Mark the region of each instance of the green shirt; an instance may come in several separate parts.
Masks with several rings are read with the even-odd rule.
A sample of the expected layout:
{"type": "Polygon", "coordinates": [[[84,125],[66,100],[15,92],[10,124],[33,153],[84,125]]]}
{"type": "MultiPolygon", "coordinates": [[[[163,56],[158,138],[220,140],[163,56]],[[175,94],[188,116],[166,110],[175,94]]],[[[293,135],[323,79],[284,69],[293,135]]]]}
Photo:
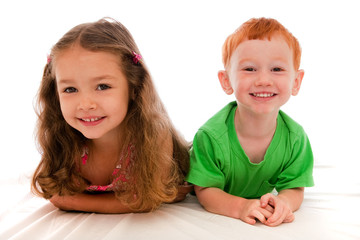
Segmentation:
{"type": "Polygon", "coordinates": [[[278,192],[285,189],[300,187],[309,187],[314,185],[312,176],[313,162],[313,156],[310,144],[307,136],[302,127],[280,110],[278,115],[276,130],[262,162],[255,164],[250,162],[238,140],[235,129],[234,121],[235,111],[237,107],[236,102],[231,102],[204,124],[198,131],[195,136],[193,142],[193,146],[190,152],[190,170],[187,177],[187,181],[202,187],[215,187],[233,195],[246,198],[258,198],[265,194],[270,192],[275,188],[278,192]]]}

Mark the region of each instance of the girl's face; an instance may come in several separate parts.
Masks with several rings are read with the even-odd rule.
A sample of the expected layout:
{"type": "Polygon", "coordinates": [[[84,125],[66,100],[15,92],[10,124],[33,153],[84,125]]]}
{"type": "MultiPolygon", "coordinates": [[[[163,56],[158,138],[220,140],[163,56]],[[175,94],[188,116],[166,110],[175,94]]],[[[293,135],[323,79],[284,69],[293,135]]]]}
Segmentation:
{"type": "Polygon", "coordinates": [[[279,36],[273,36],[271,40],[248,40],[241,43],[234,52],[230,60],[230,67],[225,71],[219,72],[220,81],[224,90],[228,94],[235,94],[239,109],[256,114],[266,114],[270,113],[277,114],[281,106],[287,102],[291,95],[297,95],[301,84],[304,73],[302,70],[295,70],[293,62],[293,53],[283,38],[279,36]]]}
{"type": "Polygon", "coordinates": [[[89,51],[79,46],[74,46],[60,53],[55,60],[55,72],[57,88],[62,112],[64,118],[68,124],[82,133],[87,138],[92,139],[109,138],[121,135],[122,123],[127,113],[129,98],[129,90],[127,81],[119,66],[119,62],[116,55],[106,52],[97,52],[89,51]]]}

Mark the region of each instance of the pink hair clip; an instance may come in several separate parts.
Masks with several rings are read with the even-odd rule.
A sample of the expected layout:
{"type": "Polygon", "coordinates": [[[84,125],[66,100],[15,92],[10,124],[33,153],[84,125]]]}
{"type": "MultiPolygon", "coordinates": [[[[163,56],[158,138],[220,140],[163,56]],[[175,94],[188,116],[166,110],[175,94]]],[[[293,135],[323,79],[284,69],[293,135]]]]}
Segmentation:
{"type": "Polygon", "coordinates": [[[47,64],[51,63],[51,59],[52,61],[51,56],[51,55],[48,54],[47,57],[47,64]]]}
{"type": "Polygon", "coordinates": [[[134,64],[138,64],[140,60],[141,58],[142,60],[142,56],[141,55],[136,53],[137,52],[132,51],[133,57],[132,59],[134,64]]]}

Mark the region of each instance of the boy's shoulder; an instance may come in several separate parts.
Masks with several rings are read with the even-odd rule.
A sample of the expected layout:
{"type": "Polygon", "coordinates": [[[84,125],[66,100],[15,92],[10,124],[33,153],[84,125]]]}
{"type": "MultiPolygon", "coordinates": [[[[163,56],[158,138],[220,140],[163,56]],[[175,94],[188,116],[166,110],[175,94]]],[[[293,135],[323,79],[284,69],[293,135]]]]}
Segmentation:
{"type": "Polygon", "coordinates": [[[222,136],[228,132],[227,120],[231,114],[233,109],[236,108],[237,104],[235,101],[229,103],[214,115],[203,125],[200,127],[199,131],[203,131],[212,136],[213,137],[217,138],[222,136]]]}
{"type": "Polygon", "coordinates": [[[281,110],[280,109],[278,117],[281,118],[287,128],[289,132],[297,134],[305,132],[302,126],[297,122],[291,118],[291,117],[281,110]]]}

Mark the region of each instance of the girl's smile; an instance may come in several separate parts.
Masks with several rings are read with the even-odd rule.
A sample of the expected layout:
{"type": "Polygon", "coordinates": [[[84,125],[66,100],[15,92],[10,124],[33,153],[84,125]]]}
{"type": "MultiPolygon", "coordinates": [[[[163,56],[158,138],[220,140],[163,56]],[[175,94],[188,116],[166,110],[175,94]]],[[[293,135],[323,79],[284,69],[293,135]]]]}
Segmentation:
{"type": "Polygon", "coordinates": [[[79,118],[79,119],[84,126],[95,126],[101,123],[105,118],[106,117],[89,117],[85,118],[79,118]]]}

